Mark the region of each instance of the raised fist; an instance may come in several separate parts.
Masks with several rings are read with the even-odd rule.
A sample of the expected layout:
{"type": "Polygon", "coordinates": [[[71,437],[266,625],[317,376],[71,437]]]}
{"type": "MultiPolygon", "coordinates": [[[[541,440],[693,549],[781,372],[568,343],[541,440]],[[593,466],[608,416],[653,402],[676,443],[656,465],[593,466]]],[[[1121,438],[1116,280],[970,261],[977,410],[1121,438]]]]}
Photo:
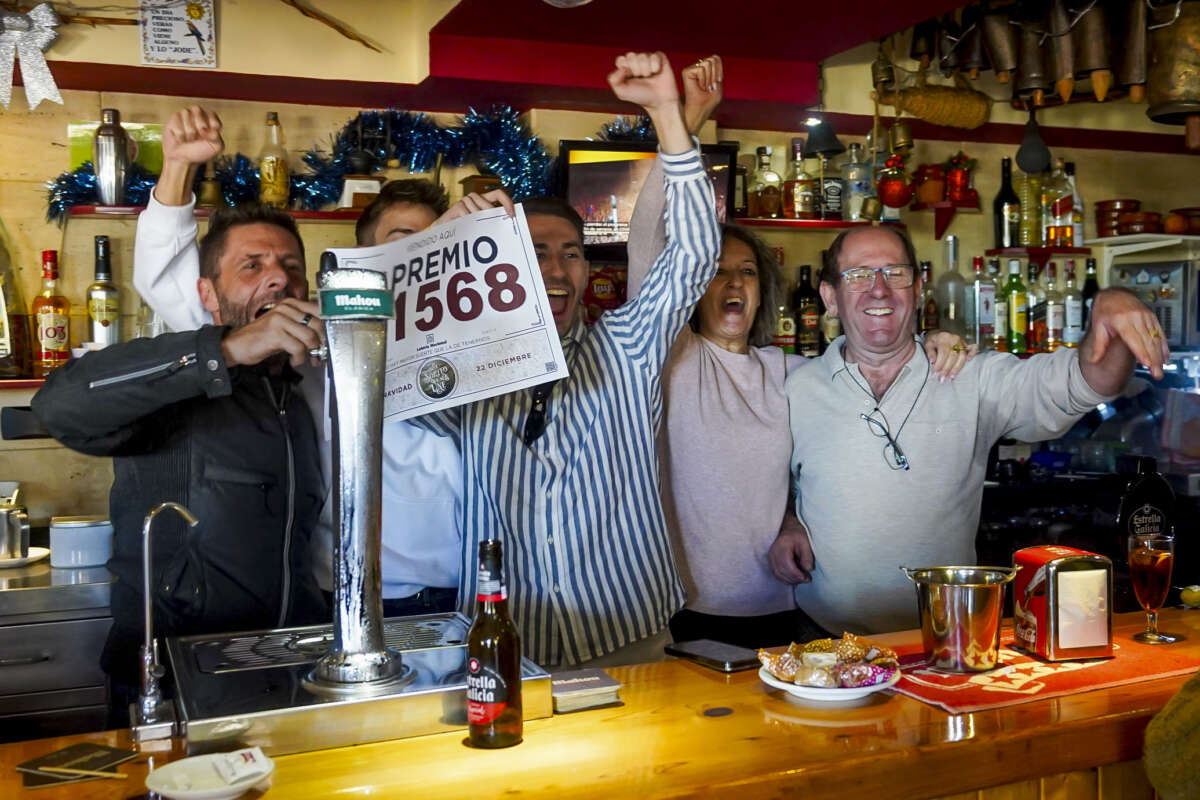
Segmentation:
{"type": "Polygon", "coordinates": [[[224,143],[221,135],[222,123],[216,113],[197,106],[182,109],[172,115],[163,129],[163,161],[174,161],[192,164],[202,164],[222,155],[224,148],[224,143]]]}
{"type": "Polygon", "coordinates": [[[616,58],[614,70],[608,75],[608,81],[618,98],[637,104],[649,111],[679,103],[679,95],[671,65],[666,55],[662,52],[646,53],[630,52],[616,58]]]}

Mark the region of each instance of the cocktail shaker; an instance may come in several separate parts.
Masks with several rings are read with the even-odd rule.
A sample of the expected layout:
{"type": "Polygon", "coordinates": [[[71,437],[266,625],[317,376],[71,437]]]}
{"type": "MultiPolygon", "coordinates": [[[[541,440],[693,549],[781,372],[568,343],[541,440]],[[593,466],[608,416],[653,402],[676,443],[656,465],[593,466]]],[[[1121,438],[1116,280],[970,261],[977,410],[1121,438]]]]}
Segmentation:
{"type": "Polygon", "coordinates": [[[93,145],[93,165],[97,180],[97,188],[101,205],[122,205],[125,200],[125,180],[129,162],[128,136],[120,124],[120,115],[118,109],[101,109],[101,123],[95,133],[93,145]]]}

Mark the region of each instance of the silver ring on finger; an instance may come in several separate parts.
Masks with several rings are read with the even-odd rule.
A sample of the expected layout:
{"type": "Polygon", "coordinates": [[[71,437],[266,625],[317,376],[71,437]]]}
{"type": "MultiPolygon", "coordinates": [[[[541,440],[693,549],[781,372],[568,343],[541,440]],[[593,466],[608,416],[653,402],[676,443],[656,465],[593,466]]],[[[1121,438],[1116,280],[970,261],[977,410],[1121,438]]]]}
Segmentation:
{"type": "Polygon", "coordinates": [[[307,327],[313,318],[313,315],[310,313],[305,313],[300,322],[303,325],[307,327]]]}

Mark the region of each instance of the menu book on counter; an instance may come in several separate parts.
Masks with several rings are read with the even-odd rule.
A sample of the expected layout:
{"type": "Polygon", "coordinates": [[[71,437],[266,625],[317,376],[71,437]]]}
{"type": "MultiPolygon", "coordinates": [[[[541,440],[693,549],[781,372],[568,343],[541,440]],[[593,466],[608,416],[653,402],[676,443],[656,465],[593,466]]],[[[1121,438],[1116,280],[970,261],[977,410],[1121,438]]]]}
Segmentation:
{"type": "Polygon", "coordinates": [[[619,691],[622,684],[600,669],[590,668],[555,673],[551,674],[553,704],[555,713],[567,713],[584,709],[616,705],[620,704],[619,691]]]}
{"type": "Polygon", "coordinates": [[[24,788],[32,789],[98,779],[91,776],[79,776],[42,772],[40,768],[53,767],[117,773],[116,766],[136,757],[136,752],[93,743],[81,742],[19,764],[15,768],[22,773],[24,788]]]}

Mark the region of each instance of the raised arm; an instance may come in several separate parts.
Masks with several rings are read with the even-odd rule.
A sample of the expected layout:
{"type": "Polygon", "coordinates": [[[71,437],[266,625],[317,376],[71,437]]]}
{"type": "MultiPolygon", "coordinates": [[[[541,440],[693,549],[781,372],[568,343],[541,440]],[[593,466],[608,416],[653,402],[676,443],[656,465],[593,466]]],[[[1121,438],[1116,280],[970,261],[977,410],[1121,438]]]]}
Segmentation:
{"type": "Polygon", "coordinates": [[[221,132],[221,121],[215,113],[194,106],[174,113],[163,130],[163,169],[146,208],[139,218],[136,230],[133,283],[137,291],[173,331],[193,330],[212,321],[211,314],[202,307],[196,290],[199,262],[196,241],[198,230],[194,215],[193,181],[200,165],[220,155],[224,148],[221,132]]]}
{"type": "MultiPolygon", "coordinates": [[[[637,200],[631,219],[628,245],[627,296],[631,298],[636,296],[646,275],[666,244],[665,208],[666,200],[661,162],[656,160],[646,178],[637,200]]],[[[682,72],[684,91],[683,111],[686,125],[691,136],[696,137],[722,99],[723,65],[719,56],[713,55],[687,67],[682,72]]]]}
{"type": "Polygon", "coordinates": [[[711,185],[686,128],[678,94],[666,55],[656,54],[628,54],[617,59],[617,68],[608,78],[618,97],[642,104],[659,132],[660,160],[666,186],[666,218],[667,244],[649,270],[636,298],[602,317],[602,323],[629,348],[631,357],[645,362],[648,368],[660,369],[669,349],[712,277],[720,245],[711,185]]]}

